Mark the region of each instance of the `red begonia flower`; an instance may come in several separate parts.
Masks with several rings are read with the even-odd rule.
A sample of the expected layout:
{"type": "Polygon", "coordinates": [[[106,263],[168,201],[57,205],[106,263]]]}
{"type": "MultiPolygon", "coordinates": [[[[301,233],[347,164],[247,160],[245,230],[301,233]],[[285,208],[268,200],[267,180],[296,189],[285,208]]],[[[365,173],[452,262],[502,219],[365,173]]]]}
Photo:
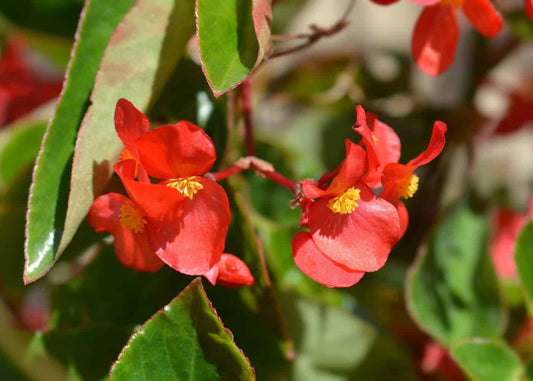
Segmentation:
{"type": "Polygon", "coordinates": [[[346,158],[342,163],[327,189],[322,189],[312,182],[307,180],[302,183],[302,191],[307,198],[318,199],[308,207],[308,223],[313,241],[317,248],[328,258],[352,271],[375,271],[384,265],[390,251],[399,238],[399,218],[396,209],[387,201],[375,198],[371,189],[365,184],[361,180],[369,165],[366,156],[366,152],[359,146],[346,140],[346,158]]]}
{"type": "Polygon", "coordinates": [[[388,201],[397,207],[400,218],[401,231],[402,236],[408,224],[408,215],[404,205],[399,199],[412,197],[418,188],[419,178],[413,173],[417,168],[428,163],[438,156],[443,150],[445,143],[446,124],[442,122],[436,121],[434,125],[431,138],[427,148],[419,155],[406,164],[392,163],[386,165],[383,171],[382,183],[384,187],[379,197],[388,201]]]}
{"type": "Polygon", "coordinates": [[[58,96],[62,87],[62,78],[57,77],[53,78],[43,77],[38,71],[34,69],[30,63],[25,57],[25,46],[21,39],[10,37],[5,44],[0,61],[0,126],[6,125],[27,113],[42,104],[58,96]]]}
{"type": "Polygon", "coordinates": [[[453,63],[459,36],[459,29],[456,17],[455,10],[461,8],[474,27],[482,34],[487,37],[494,37],[501,31],[503,24],[502,17],[494,7],[489,0],[443,0],[433,6],[431,1],[426,3],[426,6],[417,20],[412,40],[412,54],[420,69],[429,75],[436,76],[442,73],[453,63]]]}
{"type": "Polygon", "coordinates": [[[124,145],[124,149],[120,155],[120,159],[134,159],[136,162],[136,174],[143,182],[148,182],[148,176],[143,167],[139,165],[140,161],[137,149],[135,142],[143,135],[149,131],[149,122],[145,115],[136,108],[132,103],[125,99],[122,98],[117,101],[114,118],[116,133],[124,145]]]}
{"type": "Polygon", "coordinates": [[[356,106],[357,121],[353,128],[357,132],[363,137],[359,145],[366,146],[369,163],[369,168],[362,181],[371,187],[380,187],[382,171],[386,164],[399,162],[401,147],[400,139],[391,127],[379,121],[374,113],[370,113],[366,114],[364,110],[361,106],[356,106]]]}
{"type": "Polygon", "coordinates": [[[411,48],[413,57],[419,68],[428,75],[433,76],[437,76],[446,70],[453,63],[459,36],[459,27],[456,18],[454,9],[451,6],[440,3],[435,5],[429,6],[424,8],[418,19],[413,34],[411,48]]]}
{"type": "Polygon", "coordinates": [[[219,285],[230,288],[236,288],[248,285],[254,285],[254,279],[247,265],[239,258],[231,254],[223,253],[221,256],[220,261],[210,270],[204,275],[212,285],[219,285]]]}
{"type": "Polygon", "coordinates": [[[498,276],[503,279],[513,278],[517,278],[517,271],[514,258],[515,252],[516,241],[520,232],[526,223],[528,219],[533,219],[533,194],[529,201],[529,211],[525,213],[521,213],[505,209],[501,209],[497,210],[493,219],[493,229],[490,248],[493,262],[498,276]]]}
{"type": "Polygon", "coordinates": [[[188,122],[180,122],[175,125],[166,125],[146,133],[136,140],[135,144],[142,166],[149,176],[163,180],[157,184],[135,180],[135,163],[131,160],[122,161],[114,167],[131,198],[148,217],[156,222],[147,227],[152,248],[162,260],[177,271],[191,275],[204,275],[220,260],[230,219],[229,204],[227,197],[222,187],[213,181],[202,176],[210,169],[216,158],[214,146],[210,138],[198,127],[188,122]]]}
{"type": "Polygon", "coordinates": [[[533,0],[524,0],[524,5],[525,11],[528,17],[532,20],[533,20],[533,0]]]}
{"type": "Polygon", "coordinates": [[[106,231],[112,234],[114,238],[114,246],[117,257],[122,264],[137,271],[141,271],[154,272],[159,270],[164,264],[153,251],[149,242],[146,226],[146,221],[142,213],[131,200],[124,196],[116,193],[108,193],[97,198],[90,207],[88,218],[89,224],[98,232],[106,231]]]}
{"type": "Polygon", "coordinates": [[[357,283],[363,276],[365,272],[350,270],[343,266],[331,260],[318,249],[313,241],[311,234],[307,232],[300,232],[292,240],[293,257],[296,264],[301,271],[314,280],[328,287],[348,287],[357,283]]]}
{"type": "MultiPolygon", "coordinates": [[[[499,122],[494,131],[495,134],[504,134],[511,133],[520,129],[533,120],[533,98],[530,94],[529,96],[518,91],[512,93],[509,100],[510,104],[507,112],[504,118],[499,122]]],[[[527,90],[533,90],[531,88],[527,90]]]]}
{"type": "Polygon", "coordinates": [[[489,38],[494,37],[499,34],[503,26],[503,21],[502,17],[489,0],[463,0],[462,9],[465,14],[474,27],[484,36],[489,38]]]}

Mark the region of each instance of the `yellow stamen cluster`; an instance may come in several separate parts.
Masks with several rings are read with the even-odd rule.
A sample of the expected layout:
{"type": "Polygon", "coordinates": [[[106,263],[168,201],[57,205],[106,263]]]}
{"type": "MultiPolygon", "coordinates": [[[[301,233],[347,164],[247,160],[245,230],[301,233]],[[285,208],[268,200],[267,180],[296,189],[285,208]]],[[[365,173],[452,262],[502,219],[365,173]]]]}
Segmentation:
{"type": "Polygon", "coordinates": [[[169,179],[166,185],[177,190],[185,196],[192,200],[194,195],[200,190],[203,189],[203,185],[198,181],[199,179],[196,175],[191,177],[185,178],[169,179]]]}
{"type": "Polygon", "coordinates": [[[400,197],[406,198],[410,198],[415,194],[418,189],[419,177],[413,174],[409,175],[397,183],[397,190],[400,197]]]}
{"type": "Polygon", "coordinates": [[[144,225],[146,222],[142,217],[140,213],[129,203],[124,203],[121,208],[119,216],[120,222],[124,227],[132,231],[137,234],[137,233],[141,233],[144,229],[144,225]]]}
{"type": "Polygon", "coordinates": [[[360,198],[360,189],[359,189],[353,187],[348,189],[341,195],[333,198],[328,201],[327,205],[330,210],[334,213],[341,214],[350,214],[359,206],[357,202],[360,198]]]}

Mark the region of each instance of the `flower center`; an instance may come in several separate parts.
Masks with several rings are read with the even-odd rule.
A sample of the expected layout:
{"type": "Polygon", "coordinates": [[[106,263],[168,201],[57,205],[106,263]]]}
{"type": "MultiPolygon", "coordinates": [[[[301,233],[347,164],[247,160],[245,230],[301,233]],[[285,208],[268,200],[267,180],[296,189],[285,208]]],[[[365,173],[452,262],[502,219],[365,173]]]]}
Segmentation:
{"type": "Polygon", "coordinates": [[[419,177],[413,174],[407,176],[399,181],[398,181],[397,185],[397,189],[399,197],[408,198],[412,197],[416,192],[418,188],[419,177]]]}
{"type": "Polygon", "coordinates": [[[136,233],[141,233],[144,229],[144,225],[146,222],[142,217],[138,210],[137,210],[129,203],[124,203],[121,208],[119,216],[120,222],[124,227],[136,233]]]}
{"type": "Polygon", "coordinates": [[[356,201],[360,199],[360,189],[359,189],[353,187],[348,189],[341,195],[333,198],[328,201],[327,205],[332,212],[339,214],[349,214],[353,212],[359,205],[356,201]]]}
{"type": "Polygon", "coordinates": [[[166,184],[166,186],[173,188],[177,190],[186,197],[192,200],[194,195],[200,190],[203,189],[203,185],[198,181],[199,179],[196,175],[191,177],[185,178],[169,179],[166,184]]]}

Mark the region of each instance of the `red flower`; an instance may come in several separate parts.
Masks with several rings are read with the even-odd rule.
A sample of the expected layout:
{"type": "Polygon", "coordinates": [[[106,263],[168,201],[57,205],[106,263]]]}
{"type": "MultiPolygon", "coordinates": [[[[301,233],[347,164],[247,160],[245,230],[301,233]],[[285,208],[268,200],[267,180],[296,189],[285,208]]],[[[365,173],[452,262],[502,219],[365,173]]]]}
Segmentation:
{"type": "Polygon", "coordinates": [[[157,184],[153,184],[140,178],[136,181],[136,172],[138,165],[135,160],[124,160],[116,164],[114,168],[121,179],[130,197],[151,223],[146,225],[152,249],[166,263],[177,271],[191,275],[204,275],[220,260],[230,219],[229,203],[223,188],[213,181],[202,176],[209,171],[216,159],[214,146],[210,138],[198,127],[186,121],[182,121],[174,125],[166,125],[143,134],[133,143],[142,167],[150,177],[163,180],[157,184]]]}
{"type": "Polygon", "coordinates": [[[505,209],[501,209],[497,210],[493,219],[493,231],[490,245],[492,260],[494,264],[497,275],[503,279],[514,278],[518,275],[514,258],[515,252],[516,241],[520,232],[529,218],[533,220],[533,194],[529,201],[529,211],[525,213],[521,213],[505,209]]]}
{"type": "Polygon", "coordinates": [[[366,114],[362,106],[356,106],[357,121],[353,129],[363,137],[359,144],[367,149],[368,158],[370,163],[368,172],[364,175],[364,182],[371,187],[380,187],[383,168],[388,164],[398,162],[401,152],[401,145],[399,137],[391,127],[379,121],[374,113],[370,113],[366,114]]]}
{"type": "Polygon", "coordinates": [[[494,37],[501,31],[503,23],[501,15],[493,6],[489,0],[443,0],[431,6],[432,1],[426,2],[426,6],[419,17],[414,30],[412,41],[412,54],[420,69],[429,75],[435,76],[440,74],[447,69],[453,62],[459,35],[459,29],[456,17],[455,10],[461,7],[466,16],[477,30],[486,37],[494,37]]]}
{"type": "Polygon", "coordinates": [[[91,206],[88,217],[89,224],[98,232],[106,231],[113,235],[115,252],[120,262],[127,267],[140,271],[156,272],[163,266],[163,263],[154,252],[151,247],[146,227],[147,222],[142,213],[133,202],[126,197],[116,193],[108,193],[97,198],[91,206]]]}
{"type": "Polygon", "coordinates": [[[230,288],[236,288],[247,285],[254,285],[254,279],[250,271],[244,262],[237,257],[231,254],[225,253],[221,255],[220,261],[204,276],[214,285],[221,285],[230,288]]]}
{"type": "Polygon", "coordinates": [[[0,61],[0,126],[7,124],[20,117],[42,104],[58,96],[62,86],[62,80],[58,78],[46,78],[41,75],[31,66],[25,56],[25,47],[22,41],[12,37],[7,40],[0,61]]]}
{"type": "Polygon", "coordinates": [[[303,272],[324,285],[342,287],[356,283],[366,271],[375,271],[383,266],[392,247],[399,239],[399,218],[394,206],[382,199],[376,199],[371,189],[362,181],[367,171],[375,170],[374,168],[368,169],[369,163],[366,153],[361,147],[347,140],[346,145],[346,158],[337,169],[329,186],[322,186],[308,180],[302,182],[303,195],[315,201],[307,205],[305,211],[310,232],[297,235],[293,240],[293,254],[297,265],[303,272]]]}
{"type": "Polygon", "coordinates": [[[122,98],[117,101],[114,118],[116,133],[124,145],[124,149],[120,155],[120,160],[133,159],[136,161],[136,177],[139,177],[142,182],[149,182],[148,175],[142,166],[140,166],[140,161],[138,152],[135,143],[140,137],[149,131],[149,120],[138,109],[134,107],[132,103],[125,99],[122,98]]]}
{"type": "Polygon", "coordinates": [[[529,18],[533,20],[533,0],[524,0],[524,5],[525,11],[529,18]]]}
{"type": "Polygon", "coordinates": [[[418,189],[419,177],[413,173],[419,167],[428,163],[438,156],[444,148],[445,142],[446,125],[442,122],[436,121],[434,125],[430,142],[426,150],[406,164],[392,163],[387,164],[383,170],[382,183],[384,187],[379,197],[388,201],[397,207],[400,218],[401,228],[401,235],[403,235],[408,225],[408,215],[405,206],[400,200],[402,198],[411,198],[418,189]]]}

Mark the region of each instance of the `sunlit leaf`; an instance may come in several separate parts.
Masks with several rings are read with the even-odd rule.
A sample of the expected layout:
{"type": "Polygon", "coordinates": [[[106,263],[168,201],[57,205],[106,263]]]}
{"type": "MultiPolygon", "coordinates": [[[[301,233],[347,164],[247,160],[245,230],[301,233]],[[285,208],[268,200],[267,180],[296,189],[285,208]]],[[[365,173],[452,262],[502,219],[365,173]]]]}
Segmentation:
{"type": "Polygon", "coordinates": [[[266,52],[270,36],[270,23],[271,15],[270,2],[266,0],[224,0],[218,1],[216,7],[208,0],[196,0],[196,7],[198,40],[204,73],[214,94],[218,96],[233,88],[243,81],[254,67],[260,63],[266,52]]]}
{"type": "Polygon", "coordinates": [[[62,94],[53,117],[49,123],[34,172],[34,181],[30,198],[28,217],[26,228],[26,259],[24,277],[26,283],[32,282],[45,274],[56,259],[56,253],[62,235],[65,217],[71,164],[76,134],[88,101],[100,60],[103,55],[106,44],[113,31],[126,12],[133,4],[135,0],[123,0],[108,2],[91,0],[87,2],[78,27],[77,40],[73,48],[72,55],[62,94]]]}
{"type": "Polygon", "coordinates": [[[217,380],[221,379],[234,380],[255,380],[254,371],[243,354],[233,341],[232,335],[223,325],[207,298],[200,279],[196,279],[172,301],[143,325],[132,337],[111,370],[110,380],[217,380]]]}
{"type": "Polygon", "coordinates": [[[408,281],[407,300],[409,311],[420,327],[445,345],[450,345],[460,339],[471,337],[497,337],[503,330],[503,312],[496,279],[488,254],[488,221],[485,215],[477,213],[464,201],[452,210],[439,224],[428,240],[425,249],[412,268],[408,281]]]}
{"type": "Polygon", "coordinates": [[[479,381],[518,381],[523,371],[523,367],[518,357],[513,351],[503,344],[494,341],[474,339],[460,343],[452,347],[451,352],[452,356],[466,373],[474,380],[479,381]]]}
{"type": "Polygon", "coordinates": [[[533,222],[529,221],[523,228],[519,236],[516,244],[515,259],[518,272],[520,278],[528,299],[531,302],[533,302],[533,222]]]}

